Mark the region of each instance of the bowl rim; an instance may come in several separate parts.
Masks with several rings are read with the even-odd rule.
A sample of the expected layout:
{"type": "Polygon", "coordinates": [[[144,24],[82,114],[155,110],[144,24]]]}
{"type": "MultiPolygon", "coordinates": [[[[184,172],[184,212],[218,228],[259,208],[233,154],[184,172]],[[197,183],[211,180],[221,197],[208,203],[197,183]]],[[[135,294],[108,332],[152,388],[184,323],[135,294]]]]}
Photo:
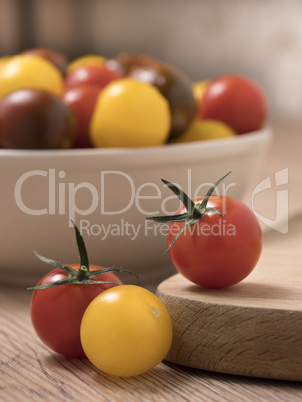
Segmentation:
{"type": "Polygon", "coordinates": [[[260,142],[268,142],[272,137],[272,129],[270,125],[266,125],[259,130],[231,137],[201,141],[195,141],[183,143],[172,143],[163,145],[148,147],[110,148],[83,148],[61,149],[41,149],[34,150],[12,149],[0,149],[0,159],[8,157],[38,158],[44,157],[51,158],[61,157],[70,158],[77,156],[86,157],[97,157],[108,156],[112,157],[116,156],[123,157],[136,157],[139,155],[149,156],[158,155],[167,155],[176,151],[177,153],[188,152],[195,150],[209,152],[227,148],[232,149],[246,149],[248,145],[257,144],[260,142]]]}

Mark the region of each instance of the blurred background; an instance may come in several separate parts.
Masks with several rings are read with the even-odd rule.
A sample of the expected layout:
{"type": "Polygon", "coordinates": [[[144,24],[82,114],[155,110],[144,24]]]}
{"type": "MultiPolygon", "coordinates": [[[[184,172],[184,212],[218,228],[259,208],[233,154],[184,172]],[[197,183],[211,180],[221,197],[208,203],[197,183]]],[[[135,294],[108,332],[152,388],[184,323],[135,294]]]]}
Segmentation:
{"type": "Polygon", "coordinates": [[[150,1],[130,0],[0,0],[0,56],[16,53],[27,48],[36,47],[47,47],[64,53],[71,59],[90,53],[111,57],[123,50],[148,53],[165,61],[176,65],[183,70],[195,81],[231,73],[244,74],[256,80],[264,89],[269,97],[271,116],[284,117],[300,123],[302,118],[302,2],[298,0],[157,0],[150,1]]]}

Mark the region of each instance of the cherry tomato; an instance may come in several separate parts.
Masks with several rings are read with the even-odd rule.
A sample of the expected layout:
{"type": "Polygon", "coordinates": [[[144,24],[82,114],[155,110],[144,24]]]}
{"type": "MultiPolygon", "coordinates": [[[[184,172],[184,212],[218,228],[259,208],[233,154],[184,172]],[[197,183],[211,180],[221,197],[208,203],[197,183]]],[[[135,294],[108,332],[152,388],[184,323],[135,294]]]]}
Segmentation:
{"type": "Polygon", "coordinates": [[[189,78],[184,72],[173,66],[166,63],[158,62],[150,65],[133,68],[128,76],[137,80],[148,83],[156,87],[167,100],[169,104],[171,116],[171,129],[169,135],[169,139],[173,139],[179,136],[186,130],[196,114],[196,104],[193,93],[191,82],[189,78]]]}
{"type": "Polygon", "coordinates": [[[32,89],[21,89],[11,92],[0,100],[0,146],[4,148],[17,149],[60,149],[71,148],[75,142],[76,134],[76,121],[69,107],[64,103],[62,99],[47,91],[32,89]]]}
{"type": "Polygon", "coordinates": [[[206,119],[202,120],[195,118],[186,131],[178,137],[171,142],[175,143],[179,143],[197,141],[201,141],[217,139],[228,138],[234,138],[236,135],[235,131],[225,123],[215,120],[206,119]]]}
{"type": "Polygon", "coordinates": [[[197,117],[200,117],[201,115],[201,105],[202,99],[207,89],[208,85],[210,81],[208,80],[203,80],[201,81],[197,81],[192,83],[192,87],[195,100],[197,108],[197,117]]]}
{"type": "Polygon", "coordinates": [[[118,53],[115,58],[107,60],[106,64],[111,68],[120,72],[123,76],[127,76],[134,68],[146,66],[150,65],[158,61],[153,57],[147,54],[141,53],[134,53],[122,51],[122,52],[118,53]]]}
{"type": "Polygon", "coordinates": [[[81,327],[81,341],[87,357],[100,370],[111,375],[127,377],[141,374],[151,369],[163,360],[170,348],[172,340],[172,322],[166,307],[153,293],[141,287],[132,285],[124,285],[107,290],[95,298],[88,307],[83,316],[81,327]]]}
{"type": "Polygon", "coordinates": [[[204,80],[200,81],[197,81],[192,83],[192,86],[194,97],[196,101],[197,102],[201,101],[207,89],[208,85],[210,81],[208,80],[204,80]]]}
{"type": "Polygon", "coordinates": [[[79,148],[91,148],[92,144],[90,138],[90,124],[92,116],[98,96],[100,92],[100,88],[96,86],[92,85],[84,85],[71,89],[64,94],[63,99],[65,103],[69,106],[75,117],[77,122],[77,137],[75,142],[74,147],[79,148]]]}
{"type": "Polygon", "coordinates": [[[57,267],[47,274],[38,282],[37,286],[27,289],[34,290],[31,302],[31,317],[34,328],[37,334],[44,343],[51,349],[58,353],[71,357],[85,357],[80,338],[80,326],[83,315],[87,307],[94,298],[102,292],[113,286],[123,284],[113,272],[129,272],[119,268],[105,268],[92,265],[89,264],[88,257],[85,244],[81,234],[75,224],[72,222],[75,229],[77,244],[80,256],[80,264],[68,265],[43,257],[36,253],[37,257],[41,260],[53,266],[57,267]]]}
{"type": "Polygon", "coordinates": [[[192,200],[178,187],[172,183],[163,179],[162,180],[185,205],[175,215],[167,216],[149,217],[148,219],[156,222],[169,223],[167,238],[167,251],[175,267],[182,275],[195,284],[209,288],[224,288],[236,284],[249,275],[256,265],[260,256],[262,248],[262,234],[260,225],[256,217],[250,209],[240,201],[225,195],[213,195],[214,190],[223,179],[231,173],[231,171],[221,178],[210,188],[205,196],[192,200]]]}
{"type": "MultiPolygon", "coordinates": [[[[83,358],[85,354],[82,347],[80,339],[80,326],[83,315],[87,307],[95,297],[105,290],[116,285],[110,284],[69,284],[43,289],[34,290],[31,302],[31,318],[35,331],[44,344],[54,351],[65,356],[83,358]]],[[[48,273],[38,282],[37,286],[56,281],[67,277],[66,273],[60,269],[56,268],[48,273]]],[[[113,273],[105,273],[94,278],[93,280],[107,281],[122,284],[119,278],[113,273]]],[[[93,271],[101,269],[101,267],[90,265],[90,270],[93,271]]],[[[70,265],[70,267],[78,270],[80,265],[70,265]]]]}
{"type": "Polygon", "coordinates": [[[63,92],[63,80],[62,75],[56,67],[49,61],[41,57],[24,54],[23,54],[10,57],[0,70],[0,98],[1,98],[11,92],[20,89],[36,89],[45,90],[58,96],[61,96],[63,92]]]}
{"type": "Polygon", "coordinates": [[[0,74],[1,72],[1,71],[4,67],[6,63],[10,60],[11,56],[2,56],[4,57],[0,57],[0,74]]]}
{"type": "Polygon", "coordinates": [[[108,147],[133,147],[156,146],[162,145],[166,142],[170,129],[171,119],[168,102],[160,92],[152,85],[129,78],[124,78],[114,81],[104,88],[100,94],[93,114],[90,127],[91,133],[91,140],[95,147],[99,148],[108,147]]]}
{"type": "Polygon", "coordinates": [[[247,133],[258,130],[262,127],[265,122],[267,115],[267,102],[264,94],[260,86],[251,80],[245,77],[233,75],[219,77],[209,83],[201,101],[198,106],[198,113],[201,118],[219,120],[224,122],[233,128],[239,134],[247,133]]]}
{"type": "Polygon", "coordinates": [[[50,62],[60,71],[62,75],[65,75],[66,73],[67,68],[68,64],[68,60],[66,56],[62,53],[55,51],[51,49],[43,48],[30,48],[32,49],[27,49],[20,54],[23,54],[32,55],[44,58],[50,62]]]}
{"type": "Polygon", "coordinates": [[[95,85],[101,89],[107,85],[110,82],[121,77],[117,70],[112,70],[105,65],[84,65],[79,67],[67,74],[65,81],[65,86],[67,90],[84,84],[95,85]]]}
{"type": "Polygon", "coordinates": [[[74,60],[70,63],[69,64],[67,68],[67,72],[70,73],[74,71],[80,67],[85,66],[93,65],[100,66],[104,66],[106,62],[106,58],[98,55],[90,54],[88,55],[82,56],[74,60]]]}
{"type": "MultiPolygon", "coordinates": [[[[238,283],[251,273],[259,259],[262,248],[262,234],[258,220],[249,208],[239,200],[226,196],[211,196],[206,207],[213,208],[220,212],[223,216],[211,212],[206,214],[196,223],[185,230],[169,250],[169,255],[174,266],[183,276],[198,285],[210,288],[224,288],[238,283]]],[[[168,248],[177,233],[185,224],[181,222],[170,223],[167,242],[168,248]]],[[[205,197],[200,197],[193,202],[200,204],[205,197]]],[[[184,207],[178,211],[179,215],[185,212],[184,207]]]]}

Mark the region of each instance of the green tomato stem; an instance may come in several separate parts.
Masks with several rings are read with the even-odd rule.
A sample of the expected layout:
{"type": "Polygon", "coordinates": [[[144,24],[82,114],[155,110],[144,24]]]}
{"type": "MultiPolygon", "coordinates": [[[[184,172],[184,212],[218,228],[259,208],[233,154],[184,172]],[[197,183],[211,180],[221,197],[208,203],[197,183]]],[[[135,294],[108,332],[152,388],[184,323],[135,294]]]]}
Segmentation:
{"type": "Polygon", "coordinates": [[[180,222],[184,222],[184,225],[179,231],[176,235],[168,248],[163,255],[167,253],[175,243],[178,238],[189,226],[193,225],[203,218],[206,214],[210,213],[214,213],[223,216],[219,211],[214,208],[208,207],[207,206],[209,200],[216,187],[220,184],[221,181],[225,179],[231,172],[228,173],[215,182],[211,188],[209,189],[201,203],[194,203],[182,190],[172,183],[166,180],[161,179],[164,184],[175,194],[184,205],[187,211],[185,213],[167,216],[147,217],[146,219],[151,221],[163,223],[180,222]]]}
{"type": "Polygon", "coordinates": [[[73,221],[72,222],[75,230],[77,245],[80,256],[80,268],[77,270],[65,264],[42,256],[36,252],[34,252],[39,259],[44,262],[62,270],[67,274],[67,277],[53,282],[38,286],[28,288],[28,290],[47,289],[53,287],[65,285],[70,284],[83,284],[87,285],[100,284],[113,284],[117,285],[117,283],[108,281],[100,281],[93,279],[97,276],[108,273],[125,273],[133,275],[137,277],[137,275],[129,271],[119,268],[112,267],[104,268],[98,270],[90,271],[89,266],[89,262],[87,253],[84,241],[77,227],[73,221]]]}
{"type": "Polygon", "coordinates": [[[77,273],[76,278],[78,281],[82,281],[83,280],[87,277],[88,277],[87,273],[89,272],[88,268],[83,265],[81,265],[77,273]]]}

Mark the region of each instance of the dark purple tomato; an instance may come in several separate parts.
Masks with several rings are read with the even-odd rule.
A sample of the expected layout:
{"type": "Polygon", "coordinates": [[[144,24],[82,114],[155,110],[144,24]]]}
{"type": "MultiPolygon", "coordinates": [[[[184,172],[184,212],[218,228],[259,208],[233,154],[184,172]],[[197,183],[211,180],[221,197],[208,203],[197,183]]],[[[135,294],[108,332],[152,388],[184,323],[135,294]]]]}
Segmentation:
{"type": "Polygon", "coordinates": [[[22,89],[10,93],[0,100],[0,147],[10,149],[64,149],[73,147],[76,137],[76,122],[73,113],[63,100],[55,95],[43,90],[29,89],[22,89]]]}
{"type": "Polygon", "coordinates": [[[123,51],[123,52],[118,53],[116,57],[111,59],[107,60],[106,65],[112,69],[118,71],[123,76],[128,76],[133,68],[141,67],[150,65],[157,62],[157,60],[148,54],[127,52],[123,51]]]}

